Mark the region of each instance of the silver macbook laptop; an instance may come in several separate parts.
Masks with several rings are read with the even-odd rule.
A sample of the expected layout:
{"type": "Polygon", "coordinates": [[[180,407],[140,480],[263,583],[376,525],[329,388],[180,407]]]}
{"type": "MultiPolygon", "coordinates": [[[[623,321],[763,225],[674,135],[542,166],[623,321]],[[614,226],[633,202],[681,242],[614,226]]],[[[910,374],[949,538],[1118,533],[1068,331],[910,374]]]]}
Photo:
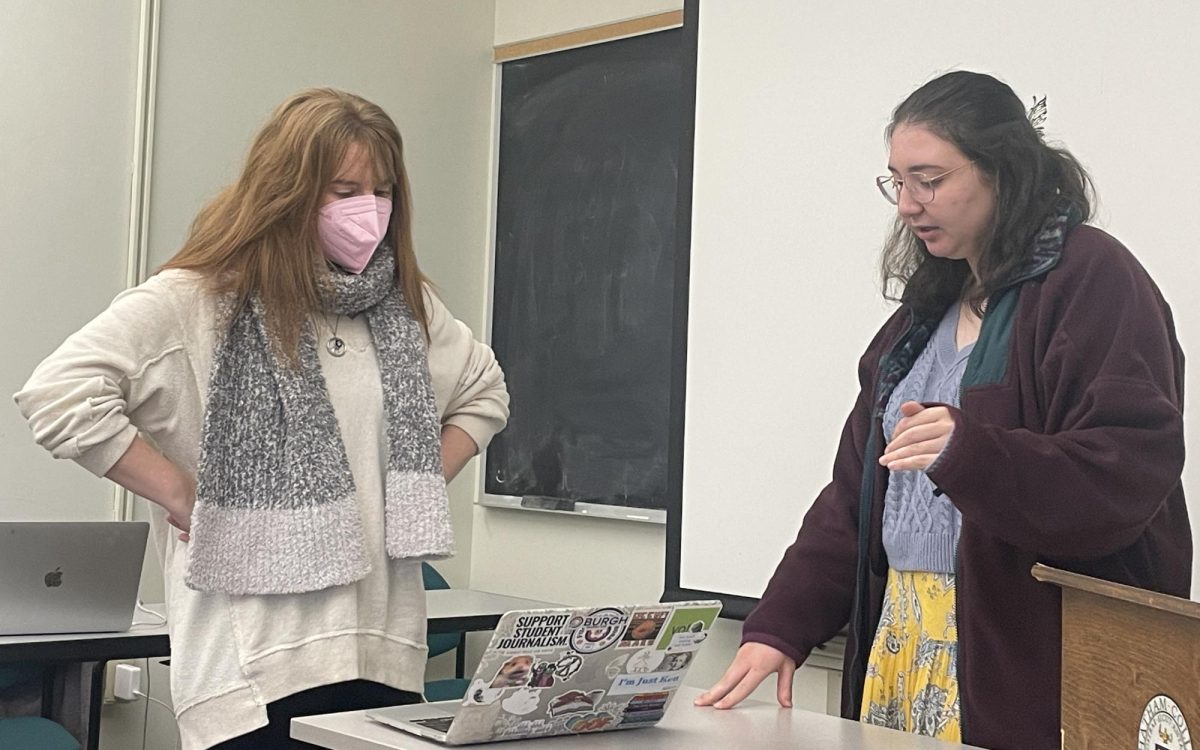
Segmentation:
{"type": "Polygon", "coordinates": [[[660,721],[720,611],[720,601],[691,601],[627,606],[548,609],[509,612],[502,617],[468,687],[464,700],[391,707],[367,711],[368,718],[449,745],[456,745],[650,727],[660,721]]]}
{"type": "Polygon", "coordinates": [[[148,534],[148,524],[144,522],[0,522],[0,635],[100,632],[129,630],[133,618],[148,534]]]}

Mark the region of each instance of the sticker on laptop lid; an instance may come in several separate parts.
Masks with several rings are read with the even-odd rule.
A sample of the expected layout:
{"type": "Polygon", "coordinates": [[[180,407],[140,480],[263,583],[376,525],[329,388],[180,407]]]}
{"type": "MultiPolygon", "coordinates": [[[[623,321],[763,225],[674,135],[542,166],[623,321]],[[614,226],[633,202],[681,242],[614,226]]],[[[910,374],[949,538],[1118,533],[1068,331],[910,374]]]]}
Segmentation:
{"type": "Polygon", "coordinates": [[[573,733],[584,733],[601,731],[606,728],[616,720],[615,715],[605,712],[598,712],[574,716],[567,719],[565,725],[567,729],[573,733]]]}
{"type": "Polygon", "coordinates": [[[534,689],[526,687],[516,691],[504,699],[501,705],[504,710],[512,714],[519,715],[526,715],[538,708],[540,697],[540,693],[534,689]]]}
{"type": "Polygon", "coordinates": [[[555,664],[556,669],[555,673],[561,680],[570,680],[579,670],[583,663],[582,657],[577,654],[569,653],[562,656],[555,664]]]}
{"type": "Polygon", "coordinates": [[[547,712],[551,717],[567,714],[594,711],[597,703],[604,695],[604,691],[600,689],[585,692],[577,690],[570,690],[555,697],[549,703],[547,712]]]}
{"type": "Polygon", "coordinates": [[[543,718],[527,719],[516,716],[501,716],[493,725],[489,733],[492,739],[517,739],[550,735],[558,733],[561,722],[543,718]]]}
{"type": "Polygon", "coordinates": [[[618,675],[609,689],[609,695],[619,695],[639,693],[651,691],[674,690],[682,684],[683,672],[667,672],[660,671],[646,674],[626,674],[618,675]]]}
{"type": "Polygon", "coordinates": [[[656,610],[636,611],[632,615],[628,626],[619,645],[620,648],[640,647],[653,645],[666,623],[670,609],[657,609],[656,610]]]}
{"type": "Polygon", "coordinates": [[[696,652],[693,650],[689,651],[667,652],[661,662],[661,671],[678,671],[687,668],[696,652]]]}
{"type": "Polygon", "coordinates": [[[528,685],[533,688],[546,688],[553,687],[556,683],[555,677],[557,670],[557,663],[552,661],[541,661],[534,666],[532,672],[528,685]]]}
{"type": "Polygon", "coordinates": [[[571,635],[571,622],[574,618],[568,613],[521,615],[512,625],[511,632],[504,633],[496,642],[495,650],[506,651],[541,652],[564,649],[568,646],[571,635]]]}
{"type": "Polygon", "coordinates": [[[696,650],[707,637],[708,632],[720,611],[719,607],[678,608],[672,615],[665,628],[666,635],[658,640],[657,647],[662,650],[696,650]]]}
{"type": "Polygon", "coordinates": [[[609,607],[594,610],[581,618],[575,618],[578,622],[571,633],[570,638],[571,647],[580,654],[588,654],[600,651],[617,642],[625,631],[630,618],[627,613],[619,609],[609,607]]]}
{"type": "Polygon", "coordinates": [[[605,669],[606,676],[610,679],[615,679],[624,669],[626,663],[631,654],[626,653],[619,655],[608,664],[605,669]]]}
{"type": "Polygon", "coordinates": [[[533,656],[526,654],[520,654],[510,658],[502,664],[490,684],[489,688],[497,688],[522,687],[529,684],[533,666],[533,656]]]}
{"type": "Polygon", "coordinates": [[[635,694],[625,707],[621,721],[621,725],[633,725],[658,721],[664,714],[666,704],[670,694],[667,690],[658,692],[635,694]]]}
{"type": "Polygon", "coordinates": [[[629,659],[625,667],[625,671],[632,673],[650,673],[656,671],[663,660],[664,654],[651,647],[647,647],[635,652],[629,659]]]}
{"type": "Polygon", "coordinates": [[[482,680],[475,680],[468,689],[466,695],[469,704],[476,705],[489,705],[496,702],[502,695],[504,691],[502,688],[493,688],[487,683],[482,680]]]}

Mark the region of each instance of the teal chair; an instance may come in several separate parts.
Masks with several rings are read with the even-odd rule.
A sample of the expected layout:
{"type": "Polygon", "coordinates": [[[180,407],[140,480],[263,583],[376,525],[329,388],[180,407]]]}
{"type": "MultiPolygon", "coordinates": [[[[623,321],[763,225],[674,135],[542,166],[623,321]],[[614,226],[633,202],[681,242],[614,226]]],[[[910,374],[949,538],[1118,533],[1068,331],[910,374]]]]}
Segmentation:
{"type": "Polygon", "coordinates": [[[42,717],[15,717],[11,718],[0,718],[0,748],[25,748],[41,750],[80,750],[81,744],[60,725],[53,721],[42,717]]]}
{"type": "MultiPolygon", "coordinates": [[[[0,717],[0,748],[25,748],[41,750],[80,750],[81,744],[58,723],[44,717],[22,716],[20,717],[0,717]]],[[[27,683],[37,678],[41,673],[41,668],[31,665],[0,666],[0,691],[21,683],[27,683]]]]}
{"type": "MultiPolygon", "coordinates": [[[[459,700],[465,695],[469,682],[464,676],[465,662],[465,633],[452,633],[427,634],[427,642],[430,658],[456,649],[455,678],[429,681],[425,683],[425,696],[428,701],[459,700]]],[[[451,588],[446,581],[430,564],[422,562],[423,583],[426,590],[438,590],[451,588]]]]}

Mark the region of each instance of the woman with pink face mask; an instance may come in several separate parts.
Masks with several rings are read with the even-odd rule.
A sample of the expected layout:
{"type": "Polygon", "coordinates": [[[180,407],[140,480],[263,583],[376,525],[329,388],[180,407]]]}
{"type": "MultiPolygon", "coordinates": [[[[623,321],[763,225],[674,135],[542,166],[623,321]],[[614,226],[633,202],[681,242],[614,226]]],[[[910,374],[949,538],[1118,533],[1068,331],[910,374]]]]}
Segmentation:
{"type": "Polygon", "coordinates": [[[184,748],[288,748],[291,716],[418,701],[422,690],[426,655],[421,561],[443,559],[454,551],[445,485],[506,423],[508,398],[502,373],[491,351],[447,311],[419,270],[413,249],[411,201],[398,129],[381,108],[355,95],[331,89],[308,89],[277,107],[253,142],[241,176],[200,211],[180,252],[144,283],[127,291],[40,364],[16,399],[40,444],[151,501],[169,608],[173,700],[184,748]]]}

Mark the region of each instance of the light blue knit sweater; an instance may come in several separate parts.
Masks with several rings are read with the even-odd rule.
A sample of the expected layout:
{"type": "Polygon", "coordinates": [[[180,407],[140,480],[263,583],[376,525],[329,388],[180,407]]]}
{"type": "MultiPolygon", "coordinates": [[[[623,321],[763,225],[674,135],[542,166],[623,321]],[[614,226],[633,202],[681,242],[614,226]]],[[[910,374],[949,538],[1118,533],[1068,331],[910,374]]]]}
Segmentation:
{"type": "MultiPolygon", "coordinates": [[[[883,541],[891,568],[900,571],[919,571],[954,574],[956,549],[961,523],[961,515],[945,495],[935,496],[933,484],[923,471],[890,472],[883,517],[883,541]]],[[[960,401],[959,389],[968,357],[975,344],[969,344],[960,351],[955,350],[958,307],[956,303],[947,311],[927,346],[918,357],[912,369],[893,392],[886,406],[883,421],[886,436],[889,440],[901,417],[899,406],[906,401],[949,403],[958,407],[960,401]]]]}

